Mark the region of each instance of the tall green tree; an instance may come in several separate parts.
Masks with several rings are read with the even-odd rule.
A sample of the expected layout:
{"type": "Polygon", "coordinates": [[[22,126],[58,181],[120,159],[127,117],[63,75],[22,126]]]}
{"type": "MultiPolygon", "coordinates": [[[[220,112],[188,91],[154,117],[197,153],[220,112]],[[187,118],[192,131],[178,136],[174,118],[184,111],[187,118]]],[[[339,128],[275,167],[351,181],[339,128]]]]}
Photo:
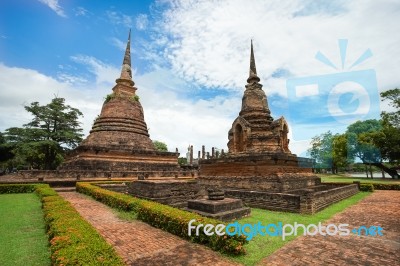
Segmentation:
{"type": "Polygon", "coordinates": [[[77,109],[65,104],[65,98],[55,97],[48,105],[41,105],[37,102],[33,102],[29,106],[25,106],[25,110],[33,115],[32,121],[26,124],[21,128],[16,127],[10,128],[5,131],[5,138],[8,143],[13,146],[13,152],[17,158],[22,160],[31,167],[43,169],[56,169],[63,160],[63,156],[67,150],[75,148],[82,140],[82,129],[78,120],[82,113],[77,109]]]}
{"type": "Polygon", "coordinates": [[[358,121],[348,126],[346,133],[348,140],[348,151],[350,156],[359,158],[363,163],[369,163],[380,162],[382,161],[379,149],[375,145],[373,141],[375,135],[380,133],[381,129],[381,124],[378,120],[374,119],[369,119],[371,120],[358,121]]]}
{"type": "Polygon", "coordinates": [[[330,131],[322,134],[314,137],[311,142],[311,148],[307,151],[309,156],[315,160],[315,164],[314,167],[317,168],[331,169],[332,173],[337,173],[339,167],[346,167],[349,163],[347,159],[347,151],[346,138],[344,135],[336,134],[335,135],[330,131]]]}
{"type": "Polygon", "coordinates": [[[387,112],[383,111],[381,114],[381,122],[382,130],[380,135],[375,136],[374,143],[380,148],[383,159],[387,160],[391,163],[399,165],[400,163],[400,89],[396,88],[396,89],[389,90],[381,93],[382,101],[389,101],[389,105],[395,109],[391,112],[387,112]]]}
{"type": "Polygon", "coordinates": [[[0,162],[3,162],[8,160],[12,158],[13,156],[12,152],[12,148],[11,146],[7,144],[6,140],[2,133],[0,131],[0,162]]]}
{"type": "Polygon", "coordinates": [[[168,151],[168,149],[167,145],[163,142],[156,140],[154,140],[153,143],[156,149],[156,150],[161,151],[168,151]]]}
{"type": "Polygon", "coordinates": [[[383,163],[384,159],[396,149],[396,145],[392,146],[388,146],[387,138],[399,138],[399,134],[394,128],[394,132],[387,132],[387,127],[385,130],[384,122],[376,120],[366,120],[364,121],[358,121],[350,125],[347,129],[346,133],[348,137],[348,144],[349,156],[356,157],[360,159],[362,163],[371,166],[375,166],[387,173],[393,178],[398,178],[399,176],[396,169],[388,167],[383,163]],[[384,134],[393,134],[393,136],[387,136],[384,134]]]}
{"type": "Polygon", "coordinates": [[[389,106],[393,107],[395,110],[391,112],[383,111],[381,114],[382,120],[388,124],[398,129],[400,129],[400,89],[396,88],[396,89],[389,90],[381,93],[381,100],[384,101],[389,101],[389,106]]]}

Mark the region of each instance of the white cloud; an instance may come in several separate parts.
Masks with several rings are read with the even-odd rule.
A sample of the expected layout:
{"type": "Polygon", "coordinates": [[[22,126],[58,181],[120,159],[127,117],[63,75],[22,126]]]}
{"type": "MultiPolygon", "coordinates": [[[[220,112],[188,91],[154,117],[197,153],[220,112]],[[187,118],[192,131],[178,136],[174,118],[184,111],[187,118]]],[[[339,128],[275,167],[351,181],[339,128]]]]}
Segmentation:
{"type": "Polygon", "coordinates": [[[67,17],[67,16],[64,11],[62,7],[59,5],[58,0],[37,0],[40,2],[46,5],[51,9],[58,15],[62,17],[67,17]]]}
{"type": "Polygon", "coordinates": [[[89,12],[88,10],[83,7],[79,7],[81,6],[78,7],[74,9],[75,15],[76,16],[86,16],[89,12]]]}
{"type": "Polygon", "coordinates": [[[93,57],[85,55],[75,55],[77,56],[72,56],[71,59],[75,62],[83,64],[87,66],[89,71],[93,74],[95,75],[97,84],[109,85],[110,86],[114,83],[115,79],[119,77],[120,71],[120,70],[113,66],[108,65],[97,59],[93,57]]]}
{"type": "Polygon", "coordinates": [[[124,51],[125,51],[126,47],[126,43],[125,43],[119,39],[114,37],[113,36],[110,40],[112,44],[113,45],[119,49],[119,50],[124,51]]]}
{"type": "Polygon", "coordinates": [[[341,65],[337,39],[349,39],[348,44],[346,66],[348,67],[369,47],[373,53],[373,57],[351,70],[375,69],[378,77],[378,86],[382,91],[399,85],[397,75],[400,63],[400,41],[398,17],[400,16],[400,2],[390,1],[340,1],[336,2],[288,1],[275,0],[271,1],[255,0],[250,2],[244,0],[190,1],[178,0],[171,3],[167,2],[168,7],[158,25],[158,33],[169,40],[163,46],[165,59],[171,63],[174,71],[183,78],[208,87],[221,87],[234,90],[243,87],[248,74],[250,38],[254,39],[257,70],[264,85],[281,83],[279,87],[268,87],[269,93],[277,93],[285,97],[286,91],[284,82],[287,77],[271,77],[276,70],[283,69],[297,77],[338,73],[336,71],[314,59],[316,52],[321,51],[336,65],[341,65]]]}
{"type": "Polygon", "coordinates": [[[88,82],[88,81],[86,78],[78,76],[76,76],[64,73],[60,73],[57,77],[58,80],[64,83],[71,85],[80,84],[84,84],[88,82]]]}
{"type": "Polygon", "coordinates": [[[136,18],[136,29],[141,30],[145,30],[147,27],[149,23],[148,18],[149,17],[145,14],[139,14],[136,18]]]}
{"type": "Polygon", "coordinates": [[[172,152],[177,147],[183,157],[189,144],[194,146],[195,156],[197,156],[197,150],[201,150],[201,146],[205,145],[208,152],[213,147],[227,150],[228,131],[241,106],[241,95],[235,95],[231,97],[224,98],[220,96],[207,100],[185,98],[186,92],[190,86],[187,82],[178,78],[169,70],[162,68],[158,68],[151,72],[141,75],[134,76],[135,85],[138,89],[137,93],[144,108],[144,114],[151,138],[165,142],[172,152]]]}
{"type": "Polygon", "coordinates": [[[113,11],[110,10],[105,12],[110,22],[115,25],[122,25],[126,27],[131,28],[133,24],[133,20],[132,17],[125,14],[121,12],[113,11]]]}
{"type": "Polygon", "coordinates": [[[28,105],[32,102],[38,101],[41,104],[48,104],[54,96],[62,97],[66,99],[66,103],[81,110],[85,116],[80,120],[87,134],[92,124],[93,120],[100,110],[103,96],[99,96],[97,92],[95,94],[92,90],[84,89],[80,87],[73,86],[68,82],[59,81],[51,77],[45,75],[35,70],[7,66],[0,62],[0,132],[8,128],[16,126],[19,127],[30,121],[31,117],[24,109],[24,105],[28,105]]]}

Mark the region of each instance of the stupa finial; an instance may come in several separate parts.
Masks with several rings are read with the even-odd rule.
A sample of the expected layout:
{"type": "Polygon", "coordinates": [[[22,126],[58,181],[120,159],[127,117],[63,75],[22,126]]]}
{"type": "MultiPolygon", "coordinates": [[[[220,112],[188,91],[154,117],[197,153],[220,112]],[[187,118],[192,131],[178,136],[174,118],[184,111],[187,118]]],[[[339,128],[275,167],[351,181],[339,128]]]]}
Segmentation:
{"type": "Polygon", "coordinates": [[[259,82],[260,80],[260,79],[257,75],[255,60],[254,55],[252,39],[251,42],[251,48],[250,63],[249,78],[247,80],[248,83],[255,82],[259,82]]]}

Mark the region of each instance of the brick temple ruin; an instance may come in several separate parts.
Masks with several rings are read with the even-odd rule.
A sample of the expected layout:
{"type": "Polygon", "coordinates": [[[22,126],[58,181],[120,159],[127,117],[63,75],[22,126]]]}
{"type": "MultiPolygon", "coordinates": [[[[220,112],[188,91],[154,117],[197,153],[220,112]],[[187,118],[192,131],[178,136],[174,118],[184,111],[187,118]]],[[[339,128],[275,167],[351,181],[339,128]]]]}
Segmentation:
{"type": "Polygon", "coordinates": [[[305,213],[314,213],[333,203],[353,195],[359,191],[357,185],[323,185],[320,178],[314,175],[312,171],[312,160],[305,158],[298,157],[289,151],[288,125],[284,117],[274,120],[269,109],[266,95],[262,88],[256,69],[253,47],[251,42],[250,63],[249,75],[242,100],[242,106],[238,116],[234,121],[228,133],[228,143],[229,153],[218,158],[213,158],[199,161],[199,183],[206,188],[218,188],[223,189],[227,197],[243,199],[247,206],[264,209],[305,213]]]}
{"type": "Polygon", "coordinates": [[[137,89],[132,79],[130,45],[130,32],[124,57],[120,77],[116,80],[116,84],[112,89],[112,94],[108,95],[104,103],[100,114],[95,121],[89,135],[67,158],[59,170],[74,171],[82,171],[90,172],[97,171],[123,173],[122,176],[131,176],[137,173],[146,173],[146,175],[173,175],[179,171],[178,159],[179,153],[157,151],[149,135],[147,126],[144,120],[144,112],[138,96],[136,94],[137,89]]]}
{"type": "Polygon", "coordinates": [[[269,109],[267,97],[257,74],[253,46],[251,42],[249,75],[242,100],[242,106],[238,116],[233,122],[228,134],[228,153],[213,150],[206,153],[204,145],[197,160],[193,160],[193,145],[188,148],[189,167],[181,167],[178,163],[179,152],[162,152],[156,150],[150,138],[144,118],[143,108],[136,94],[137,89],[132,78],[129,35],[120,76],[112,89],[113,93],[107,96],[100,114],[94,123],[89,135],[75,150],[70,153],[61,167],[55,171],[20,171],[20,176],[47,182],[54,179],[67,180],[91,180],[99,178],[127,178],[127,186],[101,185],[108,188],[127,192],[137,197],[151,200],[200,213],[207,216],[225,220],[234,219],[249,214],[251,207],[273,210],[306,213],[314,213],[336,202],[353,195],[358,192],[358,185],[321,184],[321,179],[313,174],[311,159],[298,157],[289,150],[288,125],[283,117],[274,120],[269,109]],[[192,165],[198,165],[198,169],[192,165]]]}
{"type": "Polygon", "coordinates": [[[68,154],[63,164],[56,171],[44,170],[20,171],[20,177],[24,179],[40,178],[42,180],[65,179],[82,180],[104,178],[136,177],[146,178],[150,176],[156,177],[195,176],[195,172],[180,168],[178,162],[179,152],[166,152],[156,150],[148,132],[147,125],[145,121],[143,108],[136,93],[137,89],[132,78],[130,45],[131,45],[130,31],[122,64],[120,77],[116,79],[116,84],[112,89],[112,93],[106,96],[101,112],[95,120],[89,135],[79,146],[68,154]]]}

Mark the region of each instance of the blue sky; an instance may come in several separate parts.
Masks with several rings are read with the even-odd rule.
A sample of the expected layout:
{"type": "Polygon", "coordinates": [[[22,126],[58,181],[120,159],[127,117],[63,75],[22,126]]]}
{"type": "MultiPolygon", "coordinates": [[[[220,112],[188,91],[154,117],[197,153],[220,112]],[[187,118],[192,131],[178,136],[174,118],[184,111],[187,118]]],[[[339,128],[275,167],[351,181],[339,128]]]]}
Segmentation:
{"type": "Polygon", "coordinates": [[[212,146],[226,149],[227,133],[241,106],[241,99],[248,74],[250,39],[254,40],[257,69],[274,118],[284,115],[289,122],[292,153],[302,154],[308,146],[310,137],[326,131],[342,132],[352,120],[376,117],[380,110],[390,110],[388,104],[379,102],[378,93],[399,86],[400,54],[400,3],[396,1],[281,1],[275,0],[164,1],[2,0],[0,4],[0,131],[13,126],[20,126],[30,120],[22,106],[34,101],[46,103],[55,95],[66,98],[69,104],[80,109],[85,115],[81,122],[87,135],[93,121],[100,112],[104,97],[110,92],[119,73],[129,28],[132,29],[132,59],[134,77],[152,139],[165,141],[172,151],[176,146],[183,153],[190,143],[198,150],[204,145],[210,150],[212,146]],[[351,67],[369,48],[371,55],[355,66],[351,67]],[[326,59],[315,59],[318,52],[326,59]],[[286,84],[295,84],[296,90],[286,84]]]}

